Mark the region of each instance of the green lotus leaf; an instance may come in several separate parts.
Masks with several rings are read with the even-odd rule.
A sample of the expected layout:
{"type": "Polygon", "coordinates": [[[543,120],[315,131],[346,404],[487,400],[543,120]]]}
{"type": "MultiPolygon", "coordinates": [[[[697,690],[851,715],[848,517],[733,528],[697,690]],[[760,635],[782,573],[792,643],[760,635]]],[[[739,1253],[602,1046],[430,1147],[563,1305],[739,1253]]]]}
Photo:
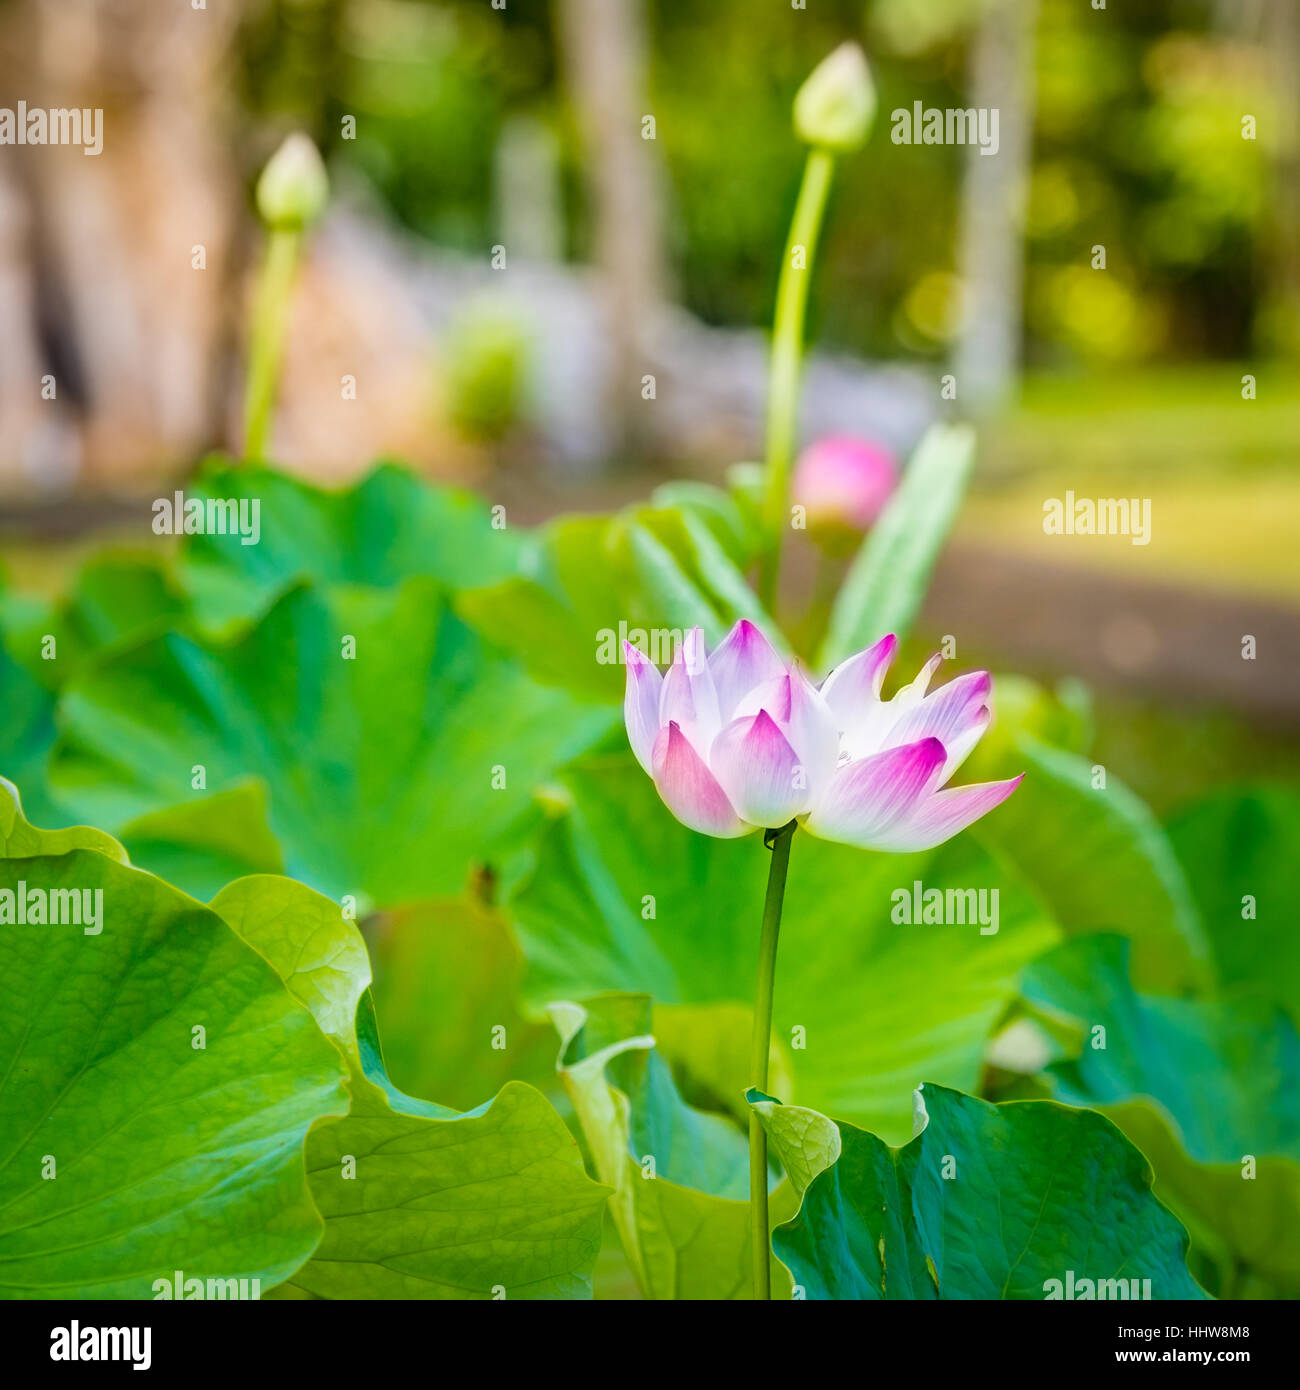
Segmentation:
{"type": "Polygon", "coordinates": [[[1025,973],[1024,998],[1046,1021],[1074,1025],[1071,1057],[1047,1070],[1053,1089],[1064,1101],[1104,1109],[1153,1162],[1158,1193],[1191,1228],[1197,1250],[1217,1265],[1222,1292],[1239,1294],[1244,1282],[1258,1279],[1300,1295],[1300,1038],[1285,1012],[1263,999],[1194,1000],[1138,994],[1129,979],[1128,942],[1112,935],[1075,940],[1037,962],[1025,973]]]}
{"type": "Polygon", "coordinates": [[[15,1298],[150,1298],[159,1279],[259,1280],[266,1288],[298,1268],[321,1239],[322,1223],[308,1193],[303,1144],[312,1122],[347,1110],[343,1067],[307,1011],[290,997],[273,971],[213,913],[156,878],[121,863],[121,849],[95,831],[36,831],[25,822],[7,783],[0,791],[5,826],[0,882],[0,1028],[0,1296],[15,1298]],[[69,924],[32,921],[37,901],[69,924]],[[27,921],[13,921],[20,896],[27,921]]]}
{"type": "Polygon", "coordinates": [[[618,634],[620,621],[626,622],[627,610],[614,583],[603,544],[609,521],[602,517],[564,517],[550,523],[539,535],[534,567],[528,574],[508,577],[492,584],[458,593],[455,601],[457,612],[496,644],[515,655],[538,680],[573,691],[582,698],[614,703],[622,697],[623,669],[617,662],[615,636],[602,640],[602,634],[618,634]]]}
{"type": "Polygon", "coordinates": [[[675,479],[657,487],[650,497],[651,506],[661,512],[674,511],[688,524],[695,522],[705,525],[736,567],[743,571],[755,560],[761,548],[763,536],[761,517],[746,501],[711,484],[691,479],[675,479]]]}
{"type": "Polygon", "coordinates": [[[772,1154],[782,1165],[797,1196],[801,1201],[812,1180],[843,1157],[843,1142],[839,1125],[816,1111],[807,1108],[787,1105],[751,1086],[745,1090],[746,1105],[758,1113],[773,1143],[772,1154]]]}
{"type": "MultiPolygon", "coordinates": [[[[1028,774],[1014,796],[972,828],[970,834],[1029,882],[1066,932],[1110,931],[1133,940],[1135,967],[1142,982],[1154,989],[1176,989],[1206,983],[1214,972],[1210,951],[1188,884],[1167,837],[1148,807],[1108,771],[1103,786],[1095,786],[1092,761],[1021,733],[1014,741],[1014,771],[1028,774]]],[[[987,768],[977,765],[972,777],[985,777],[987,768]]]]}
{"type": "Polygon", "coordinates": [[[78,849],[92,850],[122,864],[130,863],[124,847],[104,832],[86,825],[54,830],[35,828],[27,819],[17,786],[0,776],[0,858],[21,858],[65,854],[78,849]]]}
{"type": "Polygon", "coordinates": [[[284,869],[282,850],[269,825],[266,784],[254,778],[189,802],[141,816],[125,824],[120,832],[134,862],[170,882],[184,884],[193,895],[208,898],[235,879],[258,873],[280,874],[284,869]]]}
{"type": "Polygon", "coordinates": [[[607,544],[633,581],[629,597],[655,625],[685,631],[699,624],[711,646],[720,642],[736,619],[748,618],[767,631],[778,649],[786,646],[777,625],[765,612],[745,578],[744,572],[712,528],[691,511],[644,506],[627,509],[612,520],[607,544]]]}
{"type": "Polygon", "coordinates": [[[791,1271],[797,1297],[819,1299],[908,1300],[1094,1298],[1202,1299],[1204,1295],[1186,1268],[1187,1233],[1151,1193],[1151,1173],[1144,1158],[1105,1117],[1043,1100],[995,1105],[928,1083],[916,1092],[916,1134],[908,1144],[894,1149],[869,1132],[751,1092],[751,1098],[779,1157],[802,1189],[800,1210],[772,1236],[775,1253],[791,1271]]]}
{"type": "Polygon", "coordinates": [[[61,815],[49,799],[47,788],[47,763],[55,738],[53,698],[23,666],[13,659],[6,647],[0,642],[0,708],[5,713],[0,728],[0,775],[9,779],[21,789],[32,812],[45,821],[57,821],[61,815]]]}
{"type": "MultiPolygon", "coordinates": [[[[750,1079],[752,1008],[736,1002],[705,1004],[654,1005],[652,1028],[660,1055],[669,1063],[684,1098],[699,1109],[730,1113],[742,1127],[748,1125],[748,1105],[744,1095],[750,1079]]],[[[769,1057],[769,1086],[789,1095],[794,1085],[790,1054],[779,1038],[772,1038],[769,1057]]]]}
{"type": "Polygon", "coordinates": [[[608,710],[581,706],[538,686],[454,617],[437,582],[416,578],[396,590],[297,588],[284,595],[255,627],[230,641],[161,635],[84,673],[63,694],[51,778],[60,799],[86,819],[120,832],[133,820],[259,779],[266,787],[269,821],[290,873],[330,894],[390,905],[459,891],[472,863],[490,861],[516,846],[541,816],[533,792],[552,770],[599,738],[617,717],[608,710]]]}
{"type": "Polygon", "coordinates": [[[539,679],[593,698],[621,702],[625,680],[620,646],[624,636],[665,664],[683,633],[698,624],[711,644],[718,643],[735,620],[745,616],[760,624],[780,647],[782,638],[745,581],[744,567],[752,556],[740,516],[728,519],[729,499],[719,493],[720,514],[668,506],[631,506],[613,516],[561,517],[541,530],[523,573],[457,596],[457,608],[468,620],[520,658],[539,679]]]}
{"type": "Polygon", "coordinates": [[[1019,674],[999,671],[993,679],[995,717],[963,767],[962,781],[995,780],[1025,769],[1018,747],[1019,740],[1026,735],[1055,749],[1081,754],[1087,751],[1095,734],[1090,692],[1078,680],[1064,679],[1052,689],[1019,674]]]}
{"type": "Polygon", "coordinates": [[[89,661],[150,631],[160,631],[184,623],[188,605],[172,574],[169,554],[156,551],[110,550],[95,556],[79,571],[67,595],[50,603],[28,602],[21,616],[7,620],[7,645],[34,678],[48,689],[56,692],[84,668],[89,661]]]}
{"type": "Polygon", "coordinates": [[[228,525],[224,534],[205,531],[186,537],[181,571],[199,622],[210,629],[258,617],[287,589],[303,578],[320,583],[395,588],[411,576],[431,576],[450,586],[490,585],[515,571],[526,541],[519,529],[494,525],[492,512],[482,500],[468,491],[431,485],[396,464],[383,464],[351,487],[331,491],[261,465],[232,466],[214,458],[185,495],[206,506],[212,501],[235,505],[249,524],[242,532],[228,525]],[[256,515],[256,543],[244,543],[252,530],[256,515]]]}
{"type": "Polygon", "coordinates": [[[1170,838],[1199,905],[1224,988],[1246,988],[1285,1007],[1300,1027],[1300,932],[1296,931],[1293,905],[1297,867],[1300,863],[1300,796],[1288,788],[1266,785],[1226,790],[1187,808],[1168,826],[1170,838]]]}
{"type": "MultiPolygon", "coordinates": [[[[650,1299],[745,1299],[753,1296],[748,1194],[748,1142],[743,1132],[730,1118],[697,1110],[683,1103],[667,1065],[655,1052],[655,1040],[647,1031],[651,1016],[650,999],[643,994],[606,995],[580,1004],[554,1002],[549,1009],[561,1039],[559,1072],[577,1115],[598,1177],[613,1190],[609,1209],[641,1294],[650,1299]]],[[[774,1177],[770,1217],[775,1223],[793,1211],[793,1193],[774,1177]]],[[[775,1270],[774,1296],[788,1297],[788,1285],[775,1270]]]]}
{"type": "Polygon", "coordinates": [[[554,1033],[546,1021],[525,1016],[520,1006],[524,965],[520,950],[499,911],[461,898],[416,904],[385,913],[365,925],[376,977],[372,989],[376,1015],[383,1020],[385,1061],[392,1080],[410,1094],[435,1095],[454,1109],[469,1109],[510,1079],[528,1081],[542,1088],[554,1085],[554,1033]]]}
{"type": "Polygon", "coordinates": [[[213,910],[276,968],[290,993],[306,1005],[347,1062],[352,1105],[346,1117],[316,1125],[306,1143],[312,1198],[326,1222],[318,1252],[274,1293],[278,1297],[462,1299],[590,1297],[606,1190],[586,1177],[578,1147],[549,1102],[531,1086],[510,1081],[490,1102],[464,1114],[402,1094],[389,1080],[382,1058],[369,986],[370,967],[362,936],[337,905],[292,880],[262,876],[231,883],[213,900],[213,910]]]}
{"type": "Polygon", "coordinates": [[[168,573],[168,556],[159,553],[108,551],[90,560],[77,576],[70,594],[56,601],[0,590],[0,700],[7,718],[0,739],[0,773],[13,779],[21,788],[31,811],[44,823],[64,823],[68,817],[48,788],[48,757],[55,740],[53,694],[102,653],[179,619],[185,605],[168,573]]]}
{"type": "MultiPolygon", "coordinates": [[[[971,1089],[978,1083],[985,1041],[1015,994],[1020,971],[1058,938],[1058,931],[1026,887],[964,835],[935,852],[906,856],[871,854],[795,833],[783,918],[776,989],[774,1036],[789,1059],[798,1101],[849,1116],[889,1136],[910,1132],[909,1091],[927,1075],[971,1089]],[[917,883],[926,889],[998,891],[996,932],[972,920],[961,926],[893,920],[912,913],[917,883]]],[[[646,991],[664,1006],[730,1003],[750,1012],[768,859],[759,836],[729,842],[694,834],[674,820],[630,754],[588,759],[563,777],[572,802],[539,839],[535,872],[520,883],[506,905],[529,965],[525,997],[536,1004],[612,991],[646,991]]]]}

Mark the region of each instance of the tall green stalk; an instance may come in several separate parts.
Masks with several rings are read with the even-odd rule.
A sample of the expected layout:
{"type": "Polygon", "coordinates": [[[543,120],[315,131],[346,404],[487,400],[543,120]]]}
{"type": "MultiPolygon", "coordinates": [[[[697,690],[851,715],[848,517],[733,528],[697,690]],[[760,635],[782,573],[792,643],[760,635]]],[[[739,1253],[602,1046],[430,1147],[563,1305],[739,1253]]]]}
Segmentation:
{"type": "Polygon", "coordinates": [[[245,419],[243,457],[247,460],[264,460],[278,382],[285,326],[303,234],[301,226],[273,227],[269,233],[257,287],[249,349],[245,397],[245,419]]]}
{"type": "Polygon", "coordinates": [[[789,481],[797,424],[799,388],[807,301],[816,249],[834,172],[834,155],[822,147],[813,147],[808,154],[779,279],[776,304],[766,430],[766,473],[763,509],[764,549],[760,558],[759,591],[761,602],[771,612],[775,598],[785,529],[789,481]]]}
{"type": "Polygon", "coordinates": [[[249,343],[245,398],[243,458],[264,461],[278,384],[283,340],[297,265],[306,230],[325,211],[329,190],[327,174],[318,150],[307,136],[297,133],[289,135],[265,166],[258,181],[255,198],[258,211],[269,233],[257,284],[249,343]]]}
{"type": "MultiPolygon", "coordinates": [[[[780,829],[766,831],[765,842],[771,853],[761,932],[750,1063],[751,1086],[761,1092],[767,1092],[776,958],[782,908],[795,820],[780,829]]],[[[756,1112],[751,1110],[749,1121],[750,1207],[754,1298],[767,1301],[771,1298],[766,1134],[756,1112]]]]}

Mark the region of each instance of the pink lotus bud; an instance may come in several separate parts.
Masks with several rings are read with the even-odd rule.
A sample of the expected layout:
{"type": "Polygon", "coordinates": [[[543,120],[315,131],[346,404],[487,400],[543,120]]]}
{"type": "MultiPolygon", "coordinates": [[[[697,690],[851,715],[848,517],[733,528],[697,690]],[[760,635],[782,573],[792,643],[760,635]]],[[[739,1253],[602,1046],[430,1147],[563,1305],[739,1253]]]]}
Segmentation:
{"type": "Polygon", "coordinates": [[[831,526],[861,532],[873,523],[897,485],[898,473],[892,454],[882,446],[871,441],[847,435],[822,437],[807,447],[799,457],[792,484],[792,501],[806,509],[806,518],[810,529],[831,526]]]}
{"type": "Polygon", "coordinates": [[[980,739],[990,720],[991,676],[982,671],[966,674],[927,694],[940,657],[931,658],[914,681],[883,701],[880,692],[898,643],[891,634],[838,666],[818,689],[798,665],[784,662],[754,623],[741,619],[714,652],[707,653],[700,628],[691,630],[666,675],[630,643],[624,646],[627,668],[625,720],[632,750],[672,813],[686,826],[714,837],[731,838],[798,819],[814,836],[883,851],[914,852],[939,845],[1005,800],[1022,779],[946,788],[947,781],[980,739]]]}

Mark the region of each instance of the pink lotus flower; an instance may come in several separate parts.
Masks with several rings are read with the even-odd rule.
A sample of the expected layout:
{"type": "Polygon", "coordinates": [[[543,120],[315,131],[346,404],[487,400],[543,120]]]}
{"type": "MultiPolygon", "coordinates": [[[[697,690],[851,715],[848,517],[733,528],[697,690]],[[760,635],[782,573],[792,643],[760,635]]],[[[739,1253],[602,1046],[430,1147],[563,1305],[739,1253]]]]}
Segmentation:
{"type": "Polygon", "coordinates": [[[963,675],[927,695],[929,683],[942,658],[932,657],[913,682],[882,701],[882,684],[898,645],[892,634],[837,666],[818,689],[798,665],[784,662],[755,624],[741,619],[712,654],[707,654],[700,628],[690,631],[665,675],[636,648],[624,643],[627,667],[625,722],[633,751],[675,817],[692,829],[724,839],[798,820],[815,836],[861,847],[894,852],[922,851],[942,843],[1008,798],[1022,778],[946,789],[946,784],[989,725],[991,678],[984,670],[963,675]]]}
{"type": "Polygon", "coordinates": [[[874,522],[896,487],[898,475],[893,456],[880,445],[847,434],[823,437],[810,445],[800,455],[792,483],[792,500],[805,508],[809,527],[813,529],[826,525],[837,526],[858,532],[863,531],[874,522]]]}

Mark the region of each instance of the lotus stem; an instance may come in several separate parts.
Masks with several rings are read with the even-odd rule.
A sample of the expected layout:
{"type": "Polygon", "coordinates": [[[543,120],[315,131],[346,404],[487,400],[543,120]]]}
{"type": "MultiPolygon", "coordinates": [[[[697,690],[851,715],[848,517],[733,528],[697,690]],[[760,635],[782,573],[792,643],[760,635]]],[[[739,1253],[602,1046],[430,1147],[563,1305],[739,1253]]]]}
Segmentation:
{"type": "Polygon", "coordinates": [[[264,460],[278,383],[282,344],[302,235],[301,227],[275,227],[270,230],[257,287],[249,354],[245,399],[245,430],[243,456],[247,460],[264,460]]]}
{"type": "MultiPolygon", "coordinates": [[[[777,945],[791,845],[796,823],[793,819],[782,828],[765,832],[765,843],[772,853],[763,913],[753,1025],[750,1074],[752,1088],[767,1093],[777,945]]],[[[755,1299],[771,1300],[766,1133],[756,1112],[751,1109],[749,1122],[750,1208],[755,1299]]]]}
{"type": "Polygon", "coordinates": [[[764,550],[760,559],[759,594],[764,605],[771,613],[775,598],[785,529],[790,473],[795,441],[806,307],[815,254],[834,171],[834,154],[817,146],[809,150],[779,278],[774,323],[766,434],[766,472],[763,508],[764,550]]]}

